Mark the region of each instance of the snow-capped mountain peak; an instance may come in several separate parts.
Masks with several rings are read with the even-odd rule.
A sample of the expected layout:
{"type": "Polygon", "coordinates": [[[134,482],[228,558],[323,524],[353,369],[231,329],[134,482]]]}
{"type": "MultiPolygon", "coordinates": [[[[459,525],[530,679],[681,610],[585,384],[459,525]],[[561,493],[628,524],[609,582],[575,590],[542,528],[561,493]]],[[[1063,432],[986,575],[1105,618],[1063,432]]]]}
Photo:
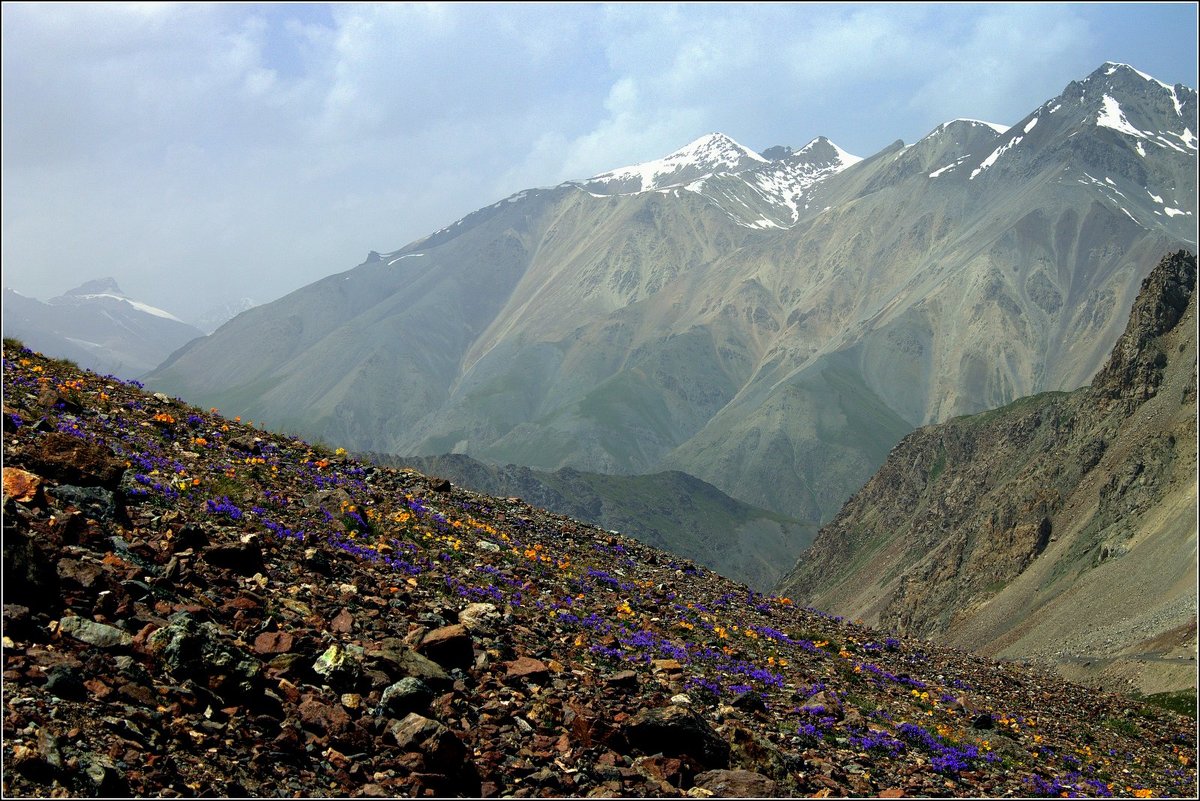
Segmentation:
{"type": "Polygon", "coordinates": [[[841,148],[826,137],[819,136],[808,143],[791,155],[789,159],[800,160],[812,164],[818,164],[839,165],[844,168],[862,161],[861,157],[849,153],[841,148]]]}
{"type": "Polygon", "coordinates": [[[625,167],[599,174],[582,182],[590,191],[601,194],[631,194],[685,185],[705,176],[723,172],[738,172],[759,164],[767,164],[769,160],[721,133],[709,133],[662,158],[625,167]]]}
{"type": "Polygon", "coordinates": [[[88,302],[111,300],[126,304],[143,313],[185,324],[180,318],[160,308],[130,298],[122,291],[114,278],[108,277],[88,281],[49,301],[53,305],[77,305],[88,302]]]}

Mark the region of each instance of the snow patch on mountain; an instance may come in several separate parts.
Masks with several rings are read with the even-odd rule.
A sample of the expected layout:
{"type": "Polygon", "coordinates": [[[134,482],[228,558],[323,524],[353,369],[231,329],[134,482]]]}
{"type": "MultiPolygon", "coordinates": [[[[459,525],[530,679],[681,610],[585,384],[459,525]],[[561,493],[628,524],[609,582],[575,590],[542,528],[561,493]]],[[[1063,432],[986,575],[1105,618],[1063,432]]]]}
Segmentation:
{"type": "Polygon", "coordinates": [[[705,135],[663,158],[617,169],[591,177],[583,183],[593,188],[615,189],[604,194],[631,194],[667,188],[693,181],[698,175],[740,171],[756,164],[769,164],[769,160],[721,133],[705,135]]]}
{"type": "Polygon", "coordinates": [[[972,180],[995,163],[1003,154],[1018,144],[1023,140],[1023,136],[1016,136],[992,152],[969,176],[969,180],[972,180]]]}
{"type": "Polygon", "coordinates": [[[1011,127],[990,122],[968,118],[956,118],[956,119],[940,124],[926,137],[941,133],[953,126],[957,124],[966,124],[972,126],[982,126],[990,128],[1000,134],[1007,133],[1011,127]]]}
{"type": "Polygon", "coordinates": [[[862,158],[849,153],[824,137],[818,137],[787,158],[774,162],[768,167],[757,169],[743,177],[769,204],[786,207],[792,223],[799,218],[801,202],[814,185],[862,161],[862,158]]]}

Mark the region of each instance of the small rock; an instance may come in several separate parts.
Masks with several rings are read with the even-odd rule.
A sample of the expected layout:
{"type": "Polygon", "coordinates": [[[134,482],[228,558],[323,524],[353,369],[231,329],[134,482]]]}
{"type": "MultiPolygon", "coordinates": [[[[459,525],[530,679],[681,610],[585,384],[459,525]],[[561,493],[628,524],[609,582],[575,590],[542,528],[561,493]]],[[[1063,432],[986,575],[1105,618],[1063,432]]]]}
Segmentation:
{"type": "Polygon", "coordinates": [[[49,669],[46,673],[47,681],[45,686],[47,691],[60,698],[67,699],[82,699],[86,694],[84,684],[80,670],[68,665],[58,665],[49,669]]]}
{"type": "Polygon", "coordinates": [[[730,747],[698,713],[679,705],[644,709],[624,724],[625,734],[631,745],[647,753],[662,753],[668,756],[690,756],[704,766],[716,768],[728,766],[730,747]]]}
{"type": "Polygon", "coordinates": [[[239,575],[248,577],[265,570],[261,549],[256,541],[213,545],[206,548],[202,552],[204,560],[215,567],[228,569],[239,575]]]}
{"type": "Polygon", "coordinates": [[[612,687],[636,687],[638,680],[638,673],[632,670],[622,670],[614,673],[610,674],[604,678],[605,684],[612,687]]]}
{"type": "Polygon", "coordinates": [[[354,619],[352,614],[347,609],[343,608],[334,618],[330,623],[330,630],[335,633],[348,634],[353,630],[354,624],[354,619]]]}
{"type": "Polygon", "coordinates": [[[473,643],[467,628],[462,624],[454,624],[435,629],[425,634],[416,650],[446,669],[458,668],[464,670],[469,669],[474,661],[473,643]]]}
{"type": "Polygon", "coordinates": [[[59,630],[64,634],[97,647],[104,648],[126,647],[132,644],[134,638],[130,634],[112,626],[99,623],[79,617],[66,617],[59,622],[59,630]]]}
{"type": "Polygon", "coordinates": [[[458,622],[466,626],[469,631],[491,631],[501,617],[495,605],[491,603],[471,603],[458,613],[458,622]]]}
{"type": "Polygon", "coordinates": [[[253,647],[256,653],[265,655],[286,653],[291,650],[294,640],[293,636],[286,632],[277,631],[275,632],[261,632],[255,639],[253,647]]]}
{"type": "Polygon", "coordinates": [[[346,683],[351,683],[356,680],[360,672],[360,666],[357,660],[349,649],[339,644],[332,644],[312,665],[312,670],[331,684],[346,683]]]}
{"type": "Polygon", "coordinates": [[[434,696],[432,689],[417,677],[406,677],[386,688],[383,693],[380,702],[380,713],[389,717],[402,718],[410,713],[417,713],[427,711],[434,696]]]}
{"type": "Polygon", "coordinates": [[[521,656],[514,660],[505,662],[506,672],[505,679],[522,678],[536,682],[544,681],[549,675],[549,669],[544,663],[531,657],[521,656]]]}
{"type": "Polygon", "coordinates": [[[3,495],[6,500],[10,498],[22,503],[28,503],[33,501],[38,497],[43,484],[42,477],[19,468],[3,467],[3,495]]]}
{"type": "Polygon", "coordinates": [[[695,778],[695,787],[710,791],[712,795],[727,798],[753,798],[772,797],[779,794],[777,783],[764,775],[746,770],[711,770],[698,774],[695,778]]]}
{"type": "Polygon", "coordinates": [[[978,715],[972,720],[971,725],[973,728],[983,730],[991,730],[994,726],[994,721],[991,715],[985,712],[978,715]]]}
{"type": "Polygon", "coordinates": [[[113,492],[102,487],[82,487],[65,484],[49,490],[53,497],[62,502],[72,505],[91,518],[98,520],[112,520],[118,512],[113,492]]]}

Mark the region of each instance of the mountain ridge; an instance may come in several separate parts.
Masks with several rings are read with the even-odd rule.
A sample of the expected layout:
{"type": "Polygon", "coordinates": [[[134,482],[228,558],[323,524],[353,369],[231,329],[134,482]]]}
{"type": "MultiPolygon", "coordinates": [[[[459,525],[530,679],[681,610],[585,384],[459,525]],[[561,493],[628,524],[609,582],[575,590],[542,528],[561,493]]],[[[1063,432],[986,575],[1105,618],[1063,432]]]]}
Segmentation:
{"type": "Polygon", "coordinates": [[[762,592],[776,584],[785,569],[808,546],[815,534],[815,527],[755,508],[731,498],[709,484],[679,471],[633,476],[592,474],[565,467],[551,473],[511,464],[503,466],[487,465],[460,453],[431,457],[412,457],[369,454],[365,457],[379,464],[411,468],[428,475],[442,477],[470,490],[500,497],[516,496],[535,506],[613,531],[621,532],[651,546],[672,552],[762,592]]]}
{"type": "Polygon", "coordinates": [[[576,183],[516,193],[426,237],[252,311],[164,363],[148,380],[161,389],[363,451],[433,455],[460,451],[490,463],[630,474],[680,469],[749,504],[810,521],[828,520],[910,429],[1043,391],[1073,389],[1089,381],[1118,335],[1139,283],[1163,252],[1195,243],[1195,148],[1186,135],[1196,108],[1194,91],[1170,92],[1126,70],[1103,67],[1038,108],[1003,135],[989,125],[952,124],[908,147],[900,143],[851,165],[807,164],[797,154],[659,190],[595,197],[576,183]],[[1143,137],[1097,125],[1107,95],[1115,99],[1143,137]]]}

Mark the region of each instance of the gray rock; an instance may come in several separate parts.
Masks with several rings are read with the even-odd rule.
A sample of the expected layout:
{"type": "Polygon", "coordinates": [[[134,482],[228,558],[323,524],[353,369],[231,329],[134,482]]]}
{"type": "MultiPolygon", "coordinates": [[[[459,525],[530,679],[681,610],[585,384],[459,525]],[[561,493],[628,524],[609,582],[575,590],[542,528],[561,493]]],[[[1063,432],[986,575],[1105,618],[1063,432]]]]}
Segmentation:
{"type": "Polygon", "coordinates": [[[426,711],[433,699],[434,694],[427,684],[415,677],[406,677],[386,688],[383,692],[380,703],[380,714],[395,718],[402,718],[410,713],[426,711]]]}
{"type": "Polygon", "coordinates": [[[147,648],[162,659],[168,670],[177,676],[196,679],[198,683],[226,698],[246,697],[256,692],[261,682],[261,665],[256,659],[221,638],[220,629],[211,623],[201,623],[188,613],[181,612],[171,616],[169,625],[154,632],[147,640],[147,648]]]}
{"type": "Polygon", "coordinates": [[[642,710],[625,724],[625,735],[633,746],[647,753],[662,753],[668,756],[689,755],[706,767],[723,768],[728,766],[730,747],[698,713],[681,706],[669,706],[642,710]]]}
{"type": "Polygon", "coordinates": [[[59,630],[64,634],[97,647],[106,648],[126,647],[132,644],[134,638],[129,634],[115,627],[78,617],[66,617],[60,621],[59,630]]]}
{"type": "Polygon", "coordinates": [[[777,796],[780,792],[776,782],[761,774],[744,770],[723,770],[719,769],[704,772],[697,775],[694,781],[695,786],[710,791],[715,797],[732,798],[757,798],[777,796]]]}
{"type": "Polygon", "coordinates": [[[60,501],[74,506],[88,516],[96,520],[107,521],[112,520],[116,514],[117,510],[114,493],[102,487],[84,487],[65,484],[50,489],[50,494],[60,501]]]}

